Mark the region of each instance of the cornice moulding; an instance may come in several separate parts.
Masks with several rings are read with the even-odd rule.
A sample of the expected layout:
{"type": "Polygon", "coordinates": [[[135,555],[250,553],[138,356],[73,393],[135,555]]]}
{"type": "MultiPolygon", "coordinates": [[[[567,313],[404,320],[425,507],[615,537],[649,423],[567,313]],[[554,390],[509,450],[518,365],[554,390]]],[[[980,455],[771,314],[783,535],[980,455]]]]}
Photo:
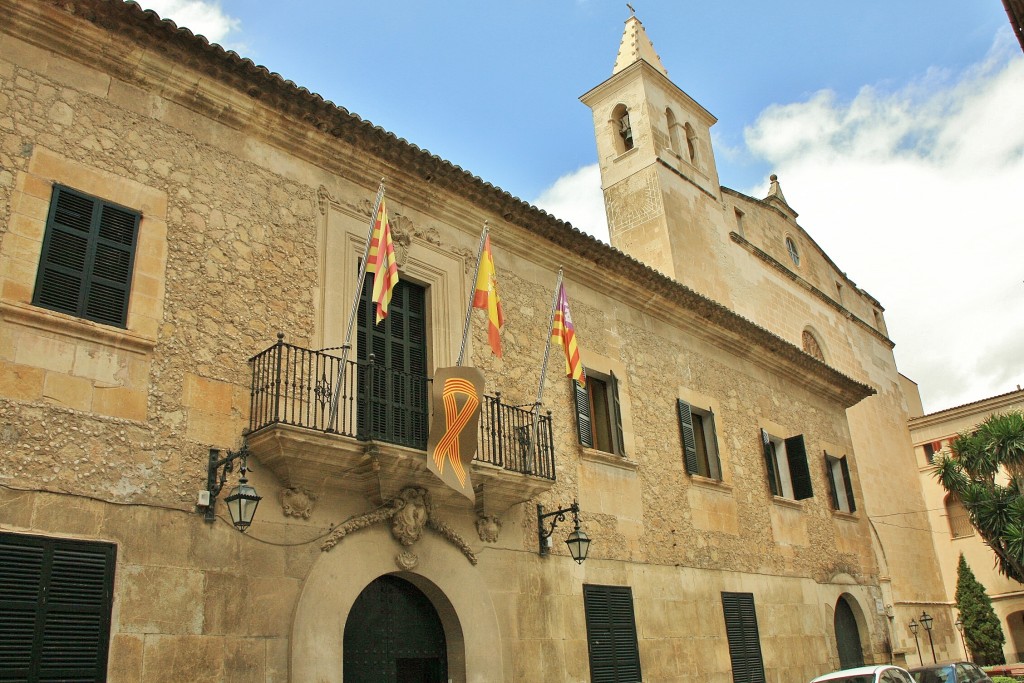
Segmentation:
{"type": "MultiPolygon", "coordinates": [[[[245,134],[258,137],[341,178],[373,189],[382,177],[407,178],[409,187],[433,187],[455,196],[443,201],[424,192],[408,193],[410,206],[438,211],[438,204],[478,207],[482,218],[503,220],[563,250],[561,260],[552,249],[542,262],[572,264],[575,278],[634,307],[639,299],[649,302],[640,309],[672,324],[683,325],[709,342],[793,380],[813,392],[847,406],[875,393],[873,389],[815,360],[794,345],[724,307],[536,207],[299,86],[192,33],[122,0],[81,0],[72,5],[55,0],[28,3],[0,0],[0,12],[10,18],[0,29],[45,50],[56,51],[93,68],[100,69],[245,134]],[[129,44],[112,40],[112,33],[129,38],[129,44]],[[414,205],[413,195],[426,197],[414,205]]],[[[545,252],[523,236],[513,238],[523,256],[535,259],[545,252]]],[[[672,82],[643,61],[612,77],[619,78],[645,66],[656,77],[672,82]]],[[[471,221],[471,212],[459,211],[463,224],[471,221]]],[[[395,191],[397,201],[406,201],[406,194],[395,191]]]]}

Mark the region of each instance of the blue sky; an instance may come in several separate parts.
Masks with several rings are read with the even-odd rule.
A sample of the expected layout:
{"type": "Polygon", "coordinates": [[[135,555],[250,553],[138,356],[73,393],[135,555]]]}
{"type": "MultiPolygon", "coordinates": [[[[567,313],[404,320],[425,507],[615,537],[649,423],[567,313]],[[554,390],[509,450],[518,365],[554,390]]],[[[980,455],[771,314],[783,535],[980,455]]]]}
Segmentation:
{"type": "MultiPolygon", "coordinates": [[[[634,7],[673,81],[720,119],[712,132],[721,183],[759,197],[766,193],[768,173],[777,172],[802,225],[851,278],[883,303],[900,370],[918,382],[929,412],[1008,391],[1024,381],[1024,245],[1021,204],[1024,186],[1024,61],[999,0],[863,0],[858,3],[735,0],[718,3],[636,0],[634,7]]],[[[145,0],[141,3],[506,190],[606,240],[590,111],[576,98],[609,77],[628,12],[625,3],[593,0],[525,0],[503,3],[458,0],[448,3],[225,0],[145,0]]]]}

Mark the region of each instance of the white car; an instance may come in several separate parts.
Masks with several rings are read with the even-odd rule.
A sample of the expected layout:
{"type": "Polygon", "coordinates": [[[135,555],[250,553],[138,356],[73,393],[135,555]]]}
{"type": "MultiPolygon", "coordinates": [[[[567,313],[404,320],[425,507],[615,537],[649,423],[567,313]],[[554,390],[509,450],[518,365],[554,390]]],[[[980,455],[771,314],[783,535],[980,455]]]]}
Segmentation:
{"type": "Polygon", "coordinates": [[[842,670],[820,676],[813,679],[810,683],[914,683],[914,679],[908,671],[897,666],[885,665],[874,665],[842,670]]]}

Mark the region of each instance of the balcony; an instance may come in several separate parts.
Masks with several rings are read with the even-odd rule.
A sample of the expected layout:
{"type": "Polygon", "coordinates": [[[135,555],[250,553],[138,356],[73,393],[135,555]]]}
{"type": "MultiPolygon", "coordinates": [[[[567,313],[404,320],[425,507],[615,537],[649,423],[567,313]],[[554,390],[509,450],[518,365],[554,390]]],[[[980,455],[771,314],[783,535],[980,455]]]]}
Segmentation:
{"type": "MultiPolygon", "coordinates": [[[[363,494],[376,505],[395,497],[405,486],[420,486],[431,491],[435,503],[465,505],[465,497],[447,487],[427,468],[425,451],[430,423],[430,378],[394,371],[370,361],[348,361],[339,376],[342,360],[337,356],[288,344],[280,334],[278,342],[249,360],[252,367],[250,419],[248,438],[249,450],[288,487],[303,487],[311,491],[341,490],[363,494]],[[337,423],[329,430],[332,395],[340,379],[337,423]]],[[[499,394],[483,396],[479,428],[479,445],[470,474],[477,496],[476,507],[481,514],[502,515],[510,506],[530,500],[550,488],[556,481],[551,414],[540,415],[537,427],[537,450],[530,447],[535,424],[533,411],[503,403],[499,394]]]]}

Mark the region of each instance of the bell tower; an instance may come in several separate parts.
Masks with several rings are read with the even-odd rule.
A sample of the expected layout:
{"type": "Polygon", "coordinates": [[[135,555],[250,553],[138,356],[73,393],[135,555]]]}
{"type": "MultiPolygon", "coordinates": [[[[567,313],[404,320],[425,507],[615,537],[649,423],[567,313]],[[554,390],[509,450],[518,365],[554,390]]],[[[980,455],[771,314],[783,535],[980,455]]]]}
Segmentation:
{"type": "Polygon", "coordinates": [[[671,81],[640,20],[634,15],[627,19],[611,77],[579,98],[592,111],[611,245],[669,276],[704,292],[711,283],[702,281],[713,274],[699,275],[709,264],[693,262],[701,243],[714,238],[708,233],[722,213],[721,192],[711,142],[710,129],[717,119],[671,81]],[[717,216],[708,221],[709,213],[717,216]]]}

